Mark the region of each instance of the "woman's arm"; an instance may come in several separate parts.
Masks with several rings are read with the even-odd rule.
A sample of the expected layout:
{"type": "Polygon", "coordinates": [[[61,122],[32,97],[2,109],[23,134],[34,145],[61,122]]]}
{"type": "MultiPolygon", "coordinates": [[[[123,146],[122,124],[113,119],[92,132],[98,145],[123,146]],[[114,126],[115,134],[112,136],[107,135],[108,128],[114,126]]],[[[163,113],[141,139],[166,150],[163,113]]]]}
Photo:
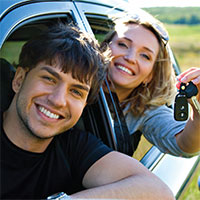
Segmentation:
{"type": "MultiPolygon", "coordinates": [[[[181,149],[185,152],[192,153],[200,151],[200,114],[197,110],[193,104],[193,103],[190,99],[189,101],[192,107],[191,116],[186,125],[183,131],[176,135],[177,144],[178,144],[181,149]]],[[[181,82],[187,83],[191,81],[196,85],[198,89],[198,93],[196,97],[199,103],[200,101],[200,68],[195,68],[193,67],[182,73],[178,78],[181,82]]]]}

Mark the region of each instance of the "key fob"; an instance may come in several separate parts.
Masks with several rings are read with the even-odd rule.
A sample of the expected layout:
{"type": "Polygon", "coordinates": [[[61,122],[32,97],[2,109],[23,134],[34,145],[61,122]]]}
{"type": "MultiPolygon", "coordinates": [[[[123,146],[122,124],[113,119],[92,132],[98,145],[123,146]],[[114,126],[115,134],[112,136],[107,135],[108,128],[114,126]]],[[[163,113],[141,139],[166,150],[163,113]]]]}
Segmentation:
{"type": "Polygon", "coordinates": [[[187,98],[190,98],[197,95],[198,94],[198,90],[196,85],[192,84],[194,83],[190,81],[185,89],[185,93],[187,98]]]}
{"type": "Polygon", "coordinates": [[[175,100],[174,109],[174,117],[176,121],[184,121],[188,119],[188,105],[187,98],[185,94],[180,94],[179,92],[176,96],[175,100]]]}

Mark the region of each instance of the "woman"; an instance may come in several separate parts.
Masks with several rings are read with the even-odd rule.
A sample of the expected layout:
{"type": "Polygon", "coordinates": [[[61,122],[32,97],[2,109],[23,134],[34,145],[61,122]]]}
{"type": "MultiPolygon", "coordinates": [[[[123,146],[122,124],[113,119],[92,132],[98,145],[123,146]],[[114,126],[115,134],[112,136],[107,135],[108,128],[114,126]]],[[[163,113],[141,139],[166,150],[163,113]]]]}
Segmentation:
{"type": "MultiPolygon", "coordinates": [[[[115,28],[106,38],[102,43],[102,49],[110,48],[111,60],[108,72],[108,79],[114,88],[117,95],[124,114],[127,125],[132,139],[136,133],[141,132],[149,142],[155,145],[163,152],[178,156],[190,157],[196,155],[200,150],[200,115],[191,102],[192,110],[191,116],[187,122],[174,121],[173,110],[165,105],[171,105],[175,97],[176,92],[175,81],[175,74],[170,60],[169,53],[167,49],[168,35],[162,24],[150,15],[142,13],[134,16],[127,15],[116,20],[115,23],[115,28]]],[[[178,77],[180,81],[187,83],[191,80],[197,86],[200,91],[200,68],[191,68],[183,73],[178,77]]],[[[200,100],[200,92],[196,95],[199,102],[200,100]]]]}

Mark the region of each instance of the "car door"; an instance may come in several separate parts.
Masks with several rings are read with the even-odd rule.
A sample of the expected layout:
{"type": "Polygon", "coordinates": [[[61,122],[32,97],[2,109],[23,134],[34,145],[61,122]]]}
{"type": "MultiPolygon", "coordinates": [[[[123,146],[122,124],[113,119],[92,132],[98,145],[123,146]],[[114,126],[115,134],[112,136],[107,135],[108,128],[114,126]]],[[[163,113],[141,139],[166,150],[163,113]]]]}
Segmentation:
{"type": "MultiPolygon", "coordinates": [[[[155,146],[153,146],[143,138],[142,138],[139,146],[136,152],[133,156],[159,177],[170,187],[177,199],[178,199],[183,191],[199,163],[200,157],[196,156],[192,158],[185,158],[177,157],[166,154],[161,153],[155,146]]],[[[116,1],[117,2],[109,1],[99,1],[101,0],[93,2],[85,1],[77,1],[76,6],[84,23],[87,30],[88,31],[93,33],[100,43],[112,26],[112,22],[109,17],[118,13],[123,12],[124,5],[120,4],[116,1]]],[[[178,65],[170,48],[170,50],[171,57],[176,74],[180,74],[180,70],[178,65]]],[[[119,140],[113,126],[115,125],[111,124],[113,128],[114,142],[116,144],[116,148],[121,148],[119,145],[119,140]]],[[[113,101],[116,107],[119,102],[113,101]]],[[[109,102],[109,99],[106,99],[107,103],[109,102]]],[[[110,111],[110,104],[109,107],[109,113],[110,111]]],[[[112,95],[109,96],[112,98],[112,95]]],[[[121,119],[119,115],[120,121],[121,119]]]]}
{"type": "MultiPolygon", "coordinates": [[[[3,0],[3,3],[1,0],[1,5],[3,5],[6,7],[4,11],[1,12],[1,23],[0,25],[1,33],[0,48],[4,42],[15,30],[24,25],[41,19],[47,19],[63,17],[70,18],[79,25],[80,28],[83,29],[83,25],[80,18],[74,5],[71,1],[50,1],[44,2],[46,1],[27,1],[23,0],[14,2],[10,1],[3,0]],[[6,3],[10,2],[10,4],[6,3]]],[[[3,10],[3,6],[2,7],[3,10]]]]}

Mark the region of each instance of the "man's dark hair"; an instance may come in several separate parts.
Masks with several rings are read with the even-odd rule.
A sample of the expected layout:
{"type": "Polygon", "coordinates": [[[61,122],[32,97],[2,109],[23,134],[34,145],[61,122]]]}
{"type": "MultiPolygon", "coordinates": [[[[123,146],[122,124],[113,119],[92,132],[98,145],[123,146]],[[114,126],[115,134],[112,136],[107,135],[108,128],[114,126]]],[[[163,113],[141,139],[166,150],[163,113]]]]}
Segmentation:
{"type": "Polygon", "coordinates": [[[88,34],[83,32],[77,27],[73,25],[67,25],[60,23],[53,26],[46,31],[40,34],[26,43],[23,47],[19,58],[19,62],[18,66],[28,69],[29,71],[35,67],[38,63],[44,61],[48,64],[52,65],[58,63],[61,69],[64,73],[72,72],[72,77],[83,83],[91,83],[91,88],[88,96],[87,103],[91,103],[97,95],[100,86],[105,76],[106,72],[107,65],[103,56],[100,52],[98,42],[92,37],[88,34]]]}

